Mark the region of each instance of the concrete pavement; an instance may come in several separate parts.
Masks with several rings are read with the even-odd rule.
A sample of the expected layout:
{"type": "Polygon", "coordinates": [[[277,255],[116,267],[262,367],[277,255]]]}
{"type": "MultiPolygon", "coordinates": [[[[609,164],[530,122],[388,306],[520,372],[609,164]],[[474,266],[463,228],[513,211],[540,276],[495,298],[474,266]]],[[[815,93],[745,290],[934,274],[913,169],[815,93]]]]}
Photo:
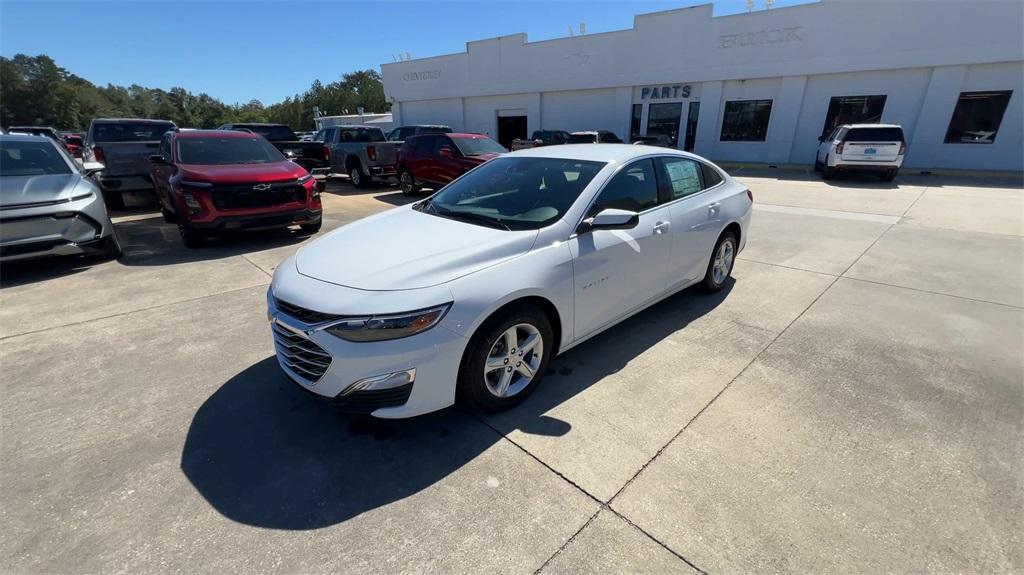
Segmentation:
{"type": "MultiPolygon", "coordinates": [[[[1024,231],[1024,192],[1019,181],[909,176],[887,185],[866,178],[820,182],[814,174],[740,171],[758,201],[750,238],[728,289],[712,297],[692,290],[676,295],[552,361],[552,371],[536,394],[514,411],[484,417],[453,410],[406,422],[367,423],[337,417],[285,379],[276,366],[263,312],[265,289],[275,265],[310,239],[288,231],[230,239],[193,252],[182,248],[173,228],[145,209],[117,217],[126,258],[96,265],[70,260],[4,266],[0,294],[0,453],[1,564],[6,572],[352,572],[547,573],[745,571],[830,572],[912,571],[1017,572],[1024,570],[1024,231]]],[[[391,188],[360,191],[336,181],[325,195],[326,230],[409,200],[391,188]]]]}

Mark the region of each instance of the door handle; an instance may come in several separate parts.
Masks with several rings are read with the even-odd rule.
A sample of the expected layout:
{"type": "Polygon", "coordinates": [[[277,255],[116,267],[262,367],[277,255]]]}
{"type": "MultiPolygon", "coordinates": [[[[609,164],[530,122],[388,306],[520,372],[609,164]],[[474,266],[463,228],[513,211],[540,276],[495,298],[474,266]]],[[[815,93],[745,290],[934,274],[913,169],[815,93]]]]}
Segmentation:
{"type": "Polygon", "coordinates": [[[653,233],[657,235],[663,234],[668,230],[670,226],[670,222],[657,222],[653,228],[653,233]]]}
{"type": "Polygon", "coordinates": [[[721,205],[719,201],[714,203],[708,205],[708,207],[709,211],[713,214],[717,214],[719,210],[721,205]]]}

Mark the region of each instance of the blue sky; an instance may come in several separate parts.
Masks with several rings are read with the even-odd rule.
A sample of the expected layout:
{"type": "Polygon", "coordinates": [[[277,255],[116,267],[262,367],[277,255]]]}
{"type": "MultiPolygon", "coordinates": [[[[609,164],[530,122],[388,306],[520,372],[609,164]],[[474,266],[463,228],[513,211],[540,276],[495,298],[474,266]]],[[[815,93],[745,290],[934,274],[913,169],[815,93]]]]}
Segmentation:
{"type": "MultiPolygon", "coordinates": [[[[178,85],[194,92],[204,92],[228,102],[244,102],[256,97],[266,105],[306,90],[315,78],[325,83],[336,80],[344,72],[369,68],[377,69],[399,51],[422,57],[464,51],[466,41],[525,31],[531,41],[568,36],[568,27],[585,21],[588,33],[630,28],[635,14],[702,4],[702,0],[522,2],[507,0],[467,0],[446,2],[371,0],[352,2],[262,2],[223,0],[218,2],[137,0],[129,2],[104,1],[54,2],[43,0],[0,0],[0,52],[3,56],[48,54],[62,67],[97,84],[136,84],[167,89],[178,85]]],[[[715,0],[715,15],[746,12],[746,0],[715,0]]],[[[775,7],[803,3],[809,0],[776,0],[775,7]]],[[[756,9],[764,9],[764,0],[755,0],[756,9]]]]}

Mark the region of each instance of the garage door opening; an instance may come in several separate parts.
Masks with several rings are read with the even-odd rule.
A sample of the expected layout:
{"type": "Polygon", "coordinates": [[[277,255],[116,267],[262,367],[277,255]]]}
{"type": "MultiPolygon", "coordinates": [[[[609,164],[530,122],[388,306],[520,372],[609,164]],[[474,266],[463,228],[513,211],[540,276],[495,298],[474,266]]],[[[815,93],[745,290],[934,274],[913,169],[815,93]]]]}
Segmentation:
{"type": "Polygon", "coordinates": [[[498,116],[498,142],[507,149],[511,149],[512,140],[519,138],[525,139],[527,136],[527,116],[523,115],[519,116],[498,116]]]}

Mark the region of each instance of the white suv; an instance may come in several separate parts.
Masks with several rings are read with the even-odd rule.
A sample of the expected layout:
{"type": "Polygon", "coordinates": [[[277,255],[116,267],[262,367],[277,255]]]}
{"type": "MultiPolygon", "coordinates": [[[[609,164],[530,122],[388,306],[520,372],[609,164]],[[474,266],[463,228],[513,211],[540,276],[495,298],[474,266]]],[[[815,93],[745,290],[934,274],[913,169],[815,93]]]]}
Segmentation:
{"type": "Polygon", "coordinates": [[[904,134],[901,126],[892,124],[847,124],[836,127],[829,136],[820,138],[814,167],[816,171],[822,171],[824,179],[830,179],[838,172],[849,172],[856,171],[877,173],[883,181],[891,181],[895,178],[902,163],[906,149],[904,134]]]}

